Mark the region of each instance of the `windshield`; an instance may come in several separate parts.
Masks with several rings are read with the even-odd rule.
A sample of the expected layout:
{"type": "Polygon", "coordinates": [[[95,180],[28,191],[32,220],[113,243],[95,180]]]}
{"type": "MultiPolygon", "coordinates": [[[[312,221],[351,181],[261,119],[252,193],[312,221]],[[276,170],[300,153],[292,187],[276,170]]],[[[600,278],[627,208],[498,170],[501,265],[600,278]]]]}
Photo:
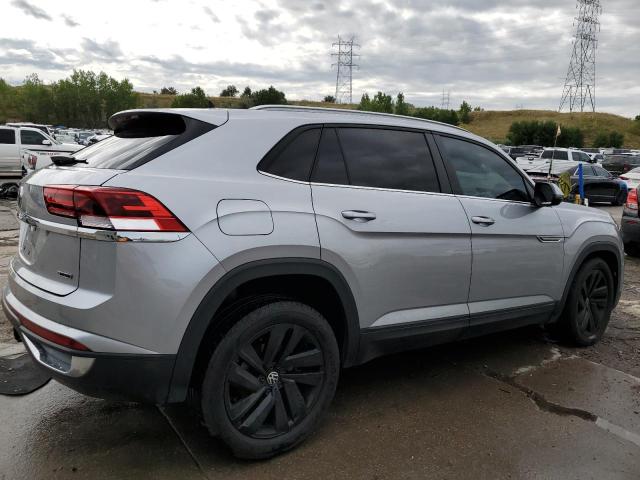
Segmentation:
{"type": "Polygon", "coordinates": [[[100,168],[127,169],[138,160],[177,137],[176,135],[167,135],[165,136],[134,138],[124,138],[113,136],[101,141],[81,150],[74,155],[75,160],[86,161],[87,167],[100,168]]]}

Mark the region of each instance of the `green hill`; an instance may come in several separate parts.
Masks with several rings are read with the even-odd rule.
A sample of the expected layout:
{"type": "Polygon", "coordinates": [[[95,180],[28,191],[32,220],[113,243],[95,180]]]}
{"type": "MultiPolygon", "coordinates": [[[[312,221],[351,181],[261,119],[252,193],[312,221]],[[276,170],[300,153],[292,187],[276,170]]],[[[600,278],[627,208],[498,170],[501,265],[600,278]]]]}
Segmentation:
{"type": "Polygon", "coordinates": [[[543,110],[517,110],[513,111],[490,111],[472,112],[472,118],[471,123],[460,126],[470,131],[498,143],[504,143],[511,124],[516,121],[531,120],[545,121],[549,120],[557,122],[562,126],[579,127],[585,135],[585,147],[591,146],[598,132],[618,131],[624,134],[624,145],[628,148],[640,148],[640,122],[616,115],[605,113],[561,113],[543,110]]]}

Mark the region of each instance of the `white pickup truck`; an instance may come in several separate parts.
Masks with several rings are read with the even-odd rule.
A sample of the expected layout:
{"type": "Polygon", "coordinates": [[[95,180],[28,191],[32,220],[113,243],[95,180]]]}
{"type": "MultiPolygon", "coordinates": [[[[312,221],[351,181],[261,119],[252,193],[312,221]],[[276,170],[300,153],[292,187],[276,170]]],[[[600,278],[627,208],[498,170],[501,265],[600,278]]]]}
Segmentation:
{"type": "Polygon", "coordinates": [[[0,125],[0,178],[19,178],[23,175],[22,164],[22,156],[31,152],[36,155],[49,155],[71,153],[85,147],[77,144],[68,144],[60,143],[39,129],[31,127],[13,127],[0,125]]]}

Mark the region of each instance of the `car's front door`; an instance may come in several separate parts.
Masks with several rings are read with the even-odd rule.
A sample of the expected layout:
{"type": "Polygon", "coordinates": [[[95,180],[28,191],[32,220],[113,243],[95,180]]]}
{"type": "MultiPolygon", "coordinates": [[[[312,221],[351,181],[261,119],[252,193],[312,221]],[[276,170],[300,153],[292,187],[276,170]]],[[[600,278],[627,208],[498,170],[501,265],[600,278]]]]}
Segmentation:
{"type": "Polygon", "coordinates": [[[10,128],[0,128],[0,174],[15,174],[16,172],[20,172],[20,159],[19,148],[16,142],[16,134],[14,129],[10,128]]]}
{"type": "Polygon", "coordinates": [[[409,331],[413,327],[422,331],[441,330],[454,337],[468,322],[467,298],[471,272],[470,228],[462,206],[454,195],[441,194],[439,180],[426,136],[424,132],[368,127],[324,126],[311,181],[313,204],[316,216],[321,248],[321,257],[339,268],[351,285],[359,311],[361,328],[370,330],[409,331]]]}
{"type": "Polygon", "coordinates": [[[472,248],[473,256],[469,303],[471,326],[492,322],[498,319],[511,319],[550,312],[562,295],[563,249],[563,232],[557,213],[550,207],[537,208],[530,201],[532,190],[531,184],[511,162],[490,147],[456,137],[436,136],[439,148],[445,161],[451,182],[466,212],[472,231],[472,248]]]}

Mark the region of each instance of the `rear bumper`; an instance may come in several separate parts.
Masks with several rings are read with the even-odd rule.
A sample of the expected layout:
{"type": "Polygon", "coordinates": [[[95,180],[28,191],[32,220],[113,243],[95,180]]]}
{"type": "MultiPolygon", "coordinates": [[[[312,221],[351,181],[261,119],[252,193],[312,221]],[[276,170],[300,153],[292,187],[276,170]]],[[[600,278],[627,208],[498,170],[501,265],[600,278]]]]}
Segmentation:
{"type": "Polygon", "coordinates": [[[621,222],[621,229],[623,241],[625,244],[630,243],[640,243],[640,217],[634,217],[623,215],[621,222]]]}
{"type": "MultiPolygon", "coordinates": [[[[7,287],[3,290],[2,305],[8,318],[20,334],[28,352],[36,364],[59,382],[83,394],[100,398],[158,404],[166,403],[176,355],[150,354],[110,353],[74,350],[54,343],[36,334],[25,327],[20,320],[20,315],[44,329],[51,326],[40,319],[38,315],[30,315],[29,310],[19,303],[7,287]]],[[[98,337],[84,331],[81,335],[65,330],[66,335],[80,337],[86,342],[88,335],[98,337]]],[[[101,338],[95,341],[86,343],[101,344],[101,338]]]]}

